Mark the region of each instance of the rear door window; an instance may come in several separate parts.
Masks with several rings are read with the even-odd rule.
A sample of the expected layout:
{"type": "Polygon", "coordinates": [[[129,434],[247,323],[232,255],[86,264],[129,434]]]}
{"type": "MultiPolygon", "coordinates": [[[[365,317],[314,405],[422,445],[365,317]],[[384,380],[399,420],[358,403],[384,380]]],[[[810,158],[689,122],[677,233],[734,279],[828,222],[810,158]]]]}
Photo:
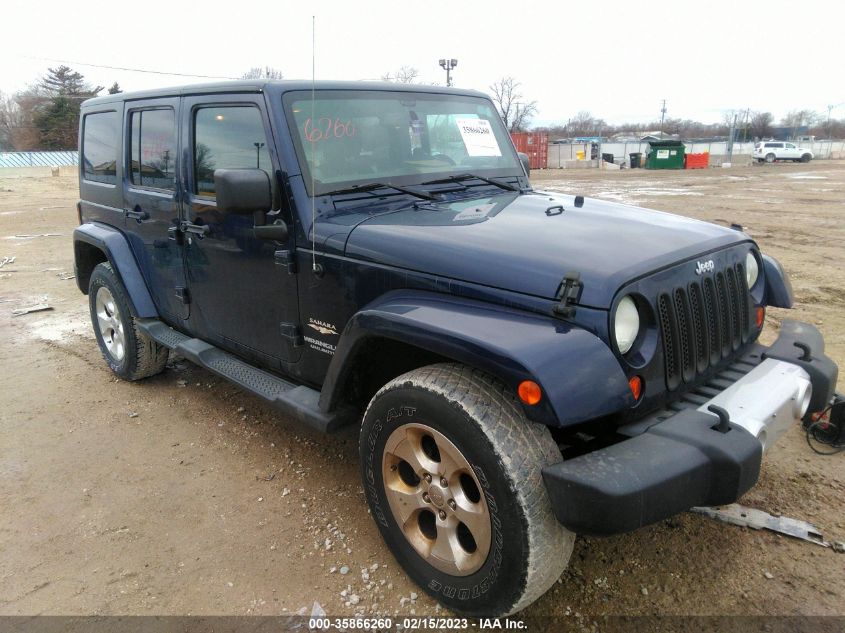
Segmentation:
{"type": "Polygon", "coordinates": [[[175,188],[176,137],[174,110],[170,108],[133,111],[130,115],[131,119],[130,162],[130,181],[135,185],[160,189],[171,190],[175,188]]]}

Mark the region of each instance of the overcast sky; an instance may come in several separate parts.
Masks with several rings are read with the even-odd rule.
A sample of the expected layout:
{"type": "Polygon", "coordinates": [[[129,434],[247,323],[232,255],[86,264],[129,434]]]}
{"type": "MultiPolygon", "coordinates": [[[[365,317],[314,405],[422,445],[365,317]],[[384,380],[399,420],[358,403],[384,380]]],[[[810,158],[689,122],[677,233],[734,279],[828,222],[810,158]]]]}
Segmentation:
{"type": "MultiPolygon", "coordinates": [[[[314,2],[231,0],[78,3],[52,0],[4,0],[0,91],[7,93],[25,88],[51,67],[63,62],[84,74],[90,82],[106,86],[117,80],[125,91],[209,80],[98,68],[89,65],[102,65],[177,73],[239,77],[252,66],[273,66],[292,79],[311,77],[311,15],[316,16],[316,75],[318,79],[375,79],[406,64],[418,68],[421,81],[445,83],[445,73],[436,63],[440,57],[458,58],[454,85],[489,92],[489,84],[507,75],[519,80],[525,99],[538,101],[537,124],[563,123],[582,109],[613,123],[657,120],[662,99],[667,99],[667,116],[717,122],[730,109],[770,110],[778,119],[789,110],[807,108],[827,113],[827,106],[845,102],[845,78],[842,55],[845,9],[838,0],[620,1],[478,2],[325,0],[314,2]]],[[[845,118],[845,104],[833,110],[834,118],[845,118]]]]}

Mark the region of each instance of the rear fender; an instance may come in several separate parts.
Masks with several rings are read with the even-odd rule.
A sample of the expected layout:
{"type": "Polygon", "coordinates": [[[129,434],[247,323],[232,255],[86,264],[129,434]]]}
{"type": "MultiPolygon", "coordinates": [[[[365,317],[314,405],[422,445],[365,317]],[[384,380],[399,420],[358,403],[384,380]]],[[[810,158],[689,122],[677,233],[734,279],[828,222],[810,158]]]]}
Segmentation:
{"type": "Polygon", "coordinates": [[[116,229],[99,223],[86,223],[75,229],[73,234],[76,276],[78,287],[84,294],[88,294],[88,285],[93,268],[97,261],[90,256],[92,247],[100,251],[106,260],[110,262],[116,274],[126,289],[134,316],[141,318],[157,318],[158,314],[136,260],[124,235],[116,229]]]}
{"type": "Polygon", "coordinates": [[[345,327],[327,374],[320,400],[321,410],[330,411],[337,407],[356,354],[374,337],[390,339],[408,344],[484,371],[500,379],[515,393],[519,384],[528,378],[542,386],[543,400],[535,406],[522,405],[528,419],[550,426],[568,426],[617,411],[634,403],[625,375],[613,354],[598,337],[573,325],[548,317],[463,298],[421,291],[404,290],[388,293],[355,314],[345,327]]]}

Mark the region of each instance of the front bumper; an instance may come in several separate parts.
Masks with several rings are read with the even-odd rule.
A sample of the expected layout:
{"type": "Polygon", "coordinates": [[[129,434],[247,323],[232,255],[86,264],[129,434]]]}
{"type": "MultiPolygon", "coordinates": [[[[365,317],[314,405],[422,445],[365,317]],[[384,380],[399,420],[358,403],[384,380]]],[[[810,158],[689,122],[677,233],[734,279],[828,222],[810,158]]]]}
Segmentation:
{"type": "Polygon", "coordinates": [[[734,502],[757,482],[763,454],[789,427],[812,413],[823,409],[833,396],[839,369],[824,353],[824,340],[814,326],[784,319],[778,340],[769,348],[757,344],[747,355],[749,371],[695,408],[687,407],[669,416],[653,417],[626,430],[631,438],[608,447],[543,468],[543,476],[556,518],[567,528],[579,534],[607,535],[629,531],[661,520],[694,506],[712,506],[734,502]],[[713,404],[729,412],[730,430],[725,432],[715,429],[720,419],[707,409],[713,404]]]}

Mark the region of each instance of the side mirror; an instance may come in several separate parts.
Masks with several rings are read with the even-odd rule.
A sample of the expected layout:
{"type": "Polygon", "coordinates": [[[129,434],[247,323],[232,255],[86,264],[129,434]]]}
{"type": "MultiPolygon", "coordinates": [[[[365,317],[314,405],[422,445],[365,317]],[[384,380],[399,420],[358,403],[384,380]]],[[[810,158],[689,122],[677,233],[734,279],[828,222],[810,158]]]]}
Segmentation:
{"type": "Polygon", "coordinates": [[[526,177],[530,177],[530,160],[527,154],[522,152],[518,152],[519,158],[524,170],[526,177]]]}
{"type": "Polygon", "coordinates": [[[269,176],[262,169],[216,169],[214,173],[214,177],[217,206],[218,210],[228,213],[245,214],[270,211],[272,207],[272,196],[269,176]]]}

